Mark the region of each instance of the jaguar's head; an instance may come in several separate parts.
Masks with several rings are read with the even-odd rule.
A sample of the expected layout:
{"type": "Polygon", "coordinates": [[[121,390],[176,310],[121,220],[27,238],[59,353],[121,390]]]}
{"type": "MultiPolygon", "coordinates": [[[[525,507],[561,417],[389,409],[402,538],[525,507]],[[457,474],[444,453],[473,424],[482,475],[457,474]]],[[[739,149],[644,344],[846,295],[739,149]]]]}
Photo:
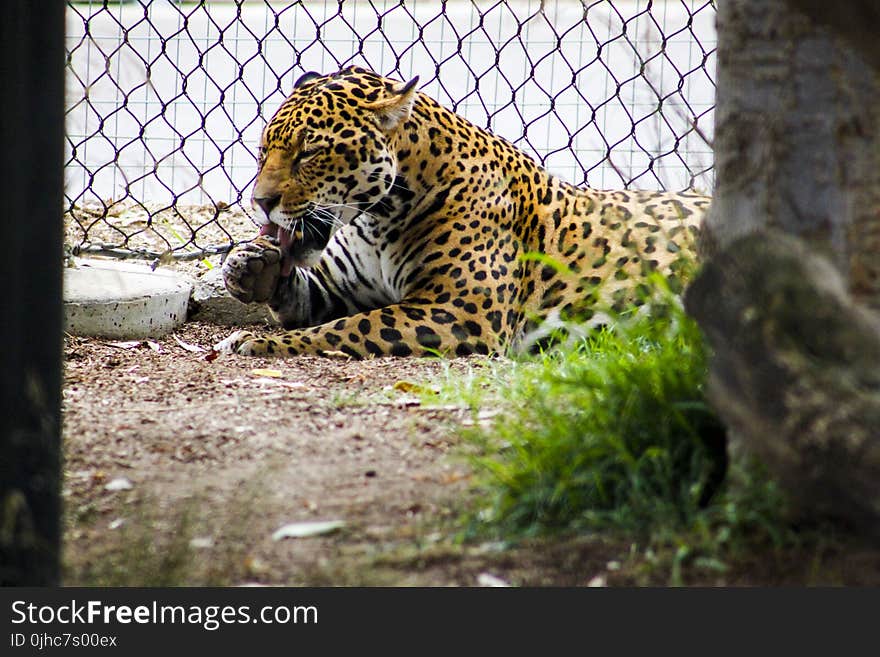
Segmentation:
{"type": "Polygon", "coordinates": [[[295,266],[313,266],[335,231],[382,199],[391,189],[397,174],[397,158],[389,143],[392,136],[409,117],[416,95],[417,78],[405,83],[387,79],[367,70],[353,67],[328,75],[307,72],[296,83],[293,91],[264,129],[259,148],[259,169],[252,195],[252,205],[263,234],[277,238],[285,255],[281,274],[288,275],[295,266]]]}

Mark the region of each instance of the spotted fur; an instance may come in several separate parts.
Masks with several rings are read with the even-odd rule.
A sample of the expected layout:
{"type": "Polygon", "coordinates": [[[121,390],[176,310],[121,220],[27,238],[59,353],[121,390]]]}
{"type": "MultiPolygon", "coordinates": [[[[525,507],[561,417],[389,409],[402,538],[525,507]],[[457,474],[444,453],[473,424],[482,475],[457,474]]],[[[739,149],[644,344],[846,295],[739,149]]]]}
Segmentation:
{"type": "Polygon", "coordinates": [[[682,253],[692,252],[694,237],[709,200],[697,194],[632,191],[600,191],[574,186],[549,173],[514,145],[478,127],[415,90],[416,80],[403,84],[357,67],[329,75],[305,74],[264,130],[252,203],[261,226],[260,237],[233,250],[222,271],[229,291],[244,302],[267,302],[287,332],[264,338],[240,330],[219,344],[217,349],[249,355],[346,354],[353,357],[504,352],[544,319],[589,318],[598,299],[619,305],[637,300],[647,272],[656,270],[676,281],[682,253]]]}

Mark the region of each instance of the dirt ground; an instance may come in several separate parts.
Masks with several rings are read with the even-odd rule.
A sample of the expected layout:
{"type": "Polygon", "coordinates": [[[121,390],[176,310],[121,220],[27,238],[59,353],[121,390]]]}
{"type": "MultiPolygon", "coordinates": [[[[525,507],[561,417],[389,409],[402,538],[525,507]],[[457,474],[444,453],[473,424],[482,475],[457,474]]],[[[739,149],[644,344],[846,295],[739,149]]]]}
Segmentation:
{"type": "Polygon", "coordinates": [[[583,585],[602,576],[615,551],[599,539],[581,538],[556,557],[544,549],[525,558],[492,542],[463,545],[455,539],[458,518],[470,499],[470,467],[456,440],[454,427],[472,419],[468,409],[421,403],[407,384],[428,384],[446,370],[479,366],[472,360],[380,359],[361,362],[304,357],[281,361],[222,355],[214,359],[192,347],[210,348],[229,329],[191,323],[172,336],[153,341],[125,342],[67,337],[64,392],[65,496],[67,523],[64,558],[67,584],[107,584],[466,585],[489,583],[583,585]],[[331,534],[274,540],[273,533],[287,524],[306,521],[343,521],[345,525],[331,534]]]}
{"type": "Polygon", "coordinates": [[[455,429],[476,419],[467,408],[420,400],[410,384],[429,386],[447,373],[480,366],[480,359],[378,359],[359,362],[306,357],[284,360],[251,359],[227,355],[211,358],[208,349],[230,329],[190,322],[175,334],[157,340],[125,342],[67,336],[63,410],[65,535],[64,544],[64,583],[68,585],[399,585],[408,586],[547,585],[786,584],[843,584],[880,585],[880,551],[831,540],[800,553],[757,555],[725,572],[692,570],[673,581],[669,563],[625,539],[587,535],[525,540],[513,546],[489,540],[461,540],[462,514],[478,497],[467,455],[455,429]],[[275,538],[272,534],[294,522],[344,522],[334,532],[298,538],[275,538]]]}

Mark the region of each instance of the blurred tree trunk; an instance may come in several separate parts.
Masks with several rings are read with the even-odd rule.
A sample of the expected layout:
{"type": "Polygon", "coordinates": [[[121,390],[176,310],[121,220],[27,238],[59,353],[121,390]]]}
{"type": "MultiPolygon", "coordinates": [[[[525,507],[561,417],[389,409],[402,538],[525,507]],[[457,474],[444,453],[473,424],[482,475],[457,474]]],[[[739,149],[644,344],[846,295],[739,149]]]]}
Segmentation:
{"type": "Polygon", "coordinates": [[[706,249],[708,254],[749,232],[771,226],[803,238],[832,261],[844,277],[851,292],[875,308],[880,306],[880,87],[876,73],[855,50],[783,3],[754,0],[727,0],[718,4],[718,60],[715,153],[717,178],[713,205],[707,222],[706,249]]]}
{"type": "Polygon", "coordinates": [[[60,415],[62,303],[61,291],[62,231],[61,223],[63,142],[64,2],[36,3],[29,0],[5,0],[0,18],[0,82],[3,93],[0,115],[0,197],[5,201],[0,226],[3,249],[0,268],[3,289],[0,295],[0,515],[0,586],[45,586],[58,584],[60,535],[60,415]]]}
{"type": "MultiPolygon", "coordinates": [[[[718,65],[715,151],[716,190],[701,242],[707,265],[687,293],[686,305],[705,331],[715,353],[710,374],[710,394],[725,422],[745,448],[761,456],[787,489],[801,514],[842,517],[862,530],[880,536],[880,321],[871,309],[880,308],[880,76],[871,63],[876,42],[862,38],[867,26],[872,35],[880,34],[880,25],[850,25],[841,38],[832,31],[860,8],[876,15],[862,0],[819,25],[794,7],[810,5],[820,19],[826,10],[811,0],[726,0],[718,5],[718,65]]],[[[834,12],[838,5],[823,2],[834,12]]]]}

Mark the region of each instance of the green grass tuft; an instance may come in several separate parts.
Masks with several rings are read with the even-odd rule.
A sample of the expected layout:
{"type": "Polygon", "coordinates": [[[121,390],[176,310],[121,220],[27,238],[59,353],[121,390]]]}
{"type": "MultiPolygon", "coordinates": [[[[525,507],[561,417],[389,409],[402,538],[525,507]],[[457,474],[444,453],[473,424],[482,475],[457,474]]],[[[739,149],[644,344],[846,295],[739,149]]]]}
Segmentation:
{"type": "Polygon", "coordinates": [[[548,351],[537,356],[494,365],[490,363],[466,375],[451,375],[442,395],[469,404],[476,414],[488,406],[502,409],[492,421],[464,431],[466,442],[477,447],[474,462],[485,502],[469,519],[470,531],[512,537],[563,531],[610,530],[627,532],[642,544],[673,545],[678,562],[699,555],[705,565],[722,568],[717,556],[732,546],[755,540],[780,545],[788,539],[783,518],[784,500],[757,465],[737,457],[729,459],[724,428],[706,399],[707,351],[700,329],[661,280],[651,300],[652,311],[616,315],[610,328],[597,329],[573,349],[548,351]]]}

